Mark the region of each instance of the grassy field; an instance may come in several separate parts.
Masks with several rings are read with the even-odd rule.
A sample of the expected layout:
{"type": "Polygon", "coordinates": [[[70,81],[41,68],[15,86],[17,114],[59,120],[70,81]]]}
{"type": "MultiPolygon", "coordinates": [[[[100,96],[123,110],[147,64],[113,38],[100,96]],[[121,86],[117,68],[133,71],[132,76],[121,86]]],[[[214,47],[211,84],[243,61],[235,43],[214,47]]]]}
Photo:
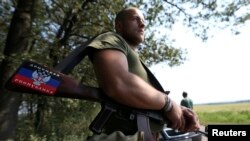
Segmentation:
{"type": "Polygon", "coordinates": [[[250,102],[246,102],[242,103],[238,103],[222,104],[200,105],[195,105],[194,107],[194,111],[196,111],[199,117],[200,121],[200,123],[203,125],[214,124],[249,124],[250,126],[250,102]]]}

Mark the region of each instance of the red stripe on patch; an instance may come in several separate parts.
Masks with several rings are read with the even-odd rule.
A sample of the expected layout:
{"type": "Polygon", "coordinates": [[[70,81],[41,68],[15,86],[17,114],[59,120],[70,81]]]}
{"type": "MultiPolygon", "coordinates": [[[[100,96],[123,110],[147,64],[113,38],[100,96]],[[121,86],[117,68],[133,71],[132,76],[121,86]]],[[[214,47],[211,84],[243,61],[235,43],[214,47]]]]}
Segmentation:
{"type": "Polygon", "coordinates": [[[54,95],[57,89],[54,87],[52,87],[43,83],[38,86],[32,83],[35,81],[27,77],[17,74],[13,77],[12,82],[13,84],[20,85],[33,90],[36,90],[43,93],[51,95],[54,95]]]}

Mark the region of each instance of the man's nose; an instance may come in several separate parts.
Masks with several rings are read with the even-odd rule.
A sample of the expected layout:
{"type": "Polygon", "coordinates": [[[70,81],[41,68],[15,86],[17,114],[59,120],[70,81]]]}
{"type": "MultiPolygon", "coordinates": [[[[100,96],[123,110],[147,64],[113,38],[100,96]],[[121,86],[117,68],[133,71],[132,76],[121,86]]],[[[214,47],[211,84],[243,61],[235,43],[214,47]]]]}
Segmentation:
{"type": "Polygon", "coordinates": [[[139,20],[139,26],[141,27],[145,27],[145,24],[143,20],[139,20]]]}

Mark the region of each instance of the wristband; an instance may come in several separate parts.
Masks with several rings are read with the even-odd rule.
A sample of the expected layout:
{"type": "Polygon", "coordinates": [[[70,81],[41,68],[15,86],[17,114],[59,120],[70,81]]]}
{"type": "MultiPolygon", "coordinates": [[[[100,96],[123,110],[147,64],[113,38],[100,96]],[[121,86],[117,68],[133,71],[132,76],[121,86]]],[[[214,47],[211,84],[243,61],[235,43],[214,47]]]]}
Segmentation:
{"type": "Polygon", "coordinates": [[[164,112],[169,112],[173,109],[173,105],[171,100],[167,95],[165,98],[165,104],[163,108],[162,109],[163,112],[166,113],[164,112]]]}

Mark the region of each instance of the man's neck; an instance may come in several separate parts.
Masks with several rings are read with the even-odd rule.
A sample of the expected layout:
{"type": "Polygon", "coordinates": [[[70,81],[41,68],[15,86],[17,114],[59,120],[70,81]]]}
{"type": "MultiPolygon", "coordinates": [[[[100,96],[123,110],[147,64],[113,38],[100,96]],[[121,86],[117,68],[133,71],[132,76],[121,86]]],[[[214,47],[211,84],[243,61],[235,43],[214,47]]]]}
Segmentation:
{"type": "Polygon", "coordinates": [[[122,38],[123,37],[125,41],[126,41],[130,48],[133,48],[131,49],[136,50],[137,47],[138,49],[139,44],[136,44],[132,43],[129,41],[123,36],[122,35],[121,33],[117,32],[115,33],[119,34],[122,38]]]}
{"type": "Polygon", "coordinates": [[[133,49],[135,51],[138,46],[134,46],[129,44],[129,47],[133,49]]]}
{"type": "Polygon", "coordinates": [[[132,43],[125,39],[126,42],[128,43],[129,47],[133,49],[133,50],[137,50],[135,49],[138,48],[139,44],[136,44],[132,43]]]}

